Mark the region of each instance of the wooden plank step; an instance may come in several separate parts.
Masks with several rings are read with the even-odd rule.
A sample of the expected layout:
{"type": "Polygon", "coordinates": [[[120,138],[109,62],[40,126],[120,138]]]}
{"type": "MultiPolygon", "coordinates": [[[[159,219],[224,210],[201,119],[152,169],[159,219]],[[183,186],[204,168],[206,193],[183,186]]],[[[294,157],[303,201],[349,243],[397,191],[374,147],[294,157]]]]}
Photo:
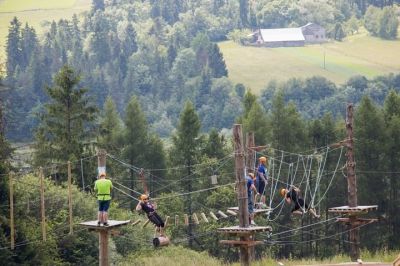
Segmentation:
{"type": "Polygon", "coordinates": [[[249,240],[245,241],[241,240],[220,240],[219,243],[228,245],[239,246],[249,246],[247,247],[255,246],[261,244],[263,244],[263,241],[257,241],[249,240]]]}

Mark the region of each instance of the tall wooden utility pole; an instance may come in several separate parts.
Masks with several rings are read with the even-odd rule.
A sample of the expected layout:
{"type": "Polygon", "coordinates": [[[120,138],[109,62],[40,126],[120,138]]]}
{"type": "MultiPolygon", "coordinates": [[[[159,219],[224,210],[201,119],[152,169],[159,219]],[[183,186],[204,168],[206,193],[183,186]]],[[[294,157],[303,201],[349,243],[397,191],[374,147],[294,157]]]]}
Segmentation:
{"type": "Polygon", "coordinates": [[[42,237],[43,241],[46,241],[46,227],[45,212],[45,208],[44,189],[44,176],[43,169],[41,166],[39,170],[40,185],[40,189],[41,205],[41,221],[42,237]]]}
{"type": "MultiPolygon", "coordinates": [[[[248,199],[247,194],[246,188],[245,171],[245,162],[244,151],[242,143],[242,130],[241,125],[235,123],[233,130],[234,143],[235,161],[235,171],[237,186],[237,190],[239,213],[238,212],[239,220],[239,227],[249,227],[248,199]]],[[[251,257],[248,246],[240,246],[240,259],[242,265],[249,265],[251,257]]],[[[242,241],[249,241],[248,236],[241,236],[240,239],[242,241]]]]}
{"type": "Polygon", "coordinates": [[[13,186],[13,181],[14,173],[12,172],[10,172],[9,177],[9,195],[10,213],[10,227],[11,231],[10,232],[10,236],[11,250],[14,250],[15,246],[15,236],[14,217],[14,204],[13,197],[14,199],[13,186]]]}
{"type": "Polygon", "coordinates": [[[255,175],[254,171],[255,165],[255,158],[256,152],[253,147],[255,146],[255,141],[254,132],[248,132],[246,135],[246,155],[247,153],[246,160],[246,167],[248,171],[252,171],[255,175]]]}
{"type": "Polygon", "coordinates": [[[69,229],[69,234],[73,234],[73,218],[72,201],[72,180],[71,167],[71,163],[72,162],[68,161],[68,197],[69,215],[69,225],[70,231],[69,229]]]}
{"type": "Polygon", "coordinates": [[[235,123],[233,130],[234,143],[235,161],[235,171],[236,181],[238,185],[237,193],[238,197],[239,217],[239,227],[249,227],[249,221],[248,216],[249,218],[248,210],[247,205],[248,207],[248,201],[246,187],[246,182],[244,174],[245,172],[245,162],[244,151],[242,143],[242,130],[241,125],[235,123]]]}
{"type": "Polygon", "coordinates": [[[102,149],[100,149],[97,154],[98,158],[98,174],[100,175],[101,171],[103,173],[106,173],[106,151],[102,149]]]}
{"type": "MultiPolygon", "coordinates": [[[[347,145],[347,150],[346,155],[347,159],[346,164],[347,171],[348,189],[348,203],[350,208],[358,207],[357,196],[357,186],[355,170],[354,150],[353,129],[353,120],[354,122],[353,113],[353,105],[349,104],[347,107],[346,118],[347,145]]],[[[350,248],[350,256],[352,259],[354,261],[360,258],[359,239],[359,229],[356,225],[357,217],[356,215],[350,215],[350,230],[349,234],[350,248]]]]}
{"type": "MultiPolygon", "coordinates": [[[[108,234],[108,230],[99,230],[99,265],[102,266],[107,266],[109,265],[108,252],[108,239],[109,235],[108,234]]],[[[106,174],[106,151],[102,149],[98,151],[98,175],[100,176],[101,172],[102,173],[106,174]]]]}
{"type": "Polygon", "coordinates": [[[338,221],[344,223],[349,226],[350,256],[353,262],[360,258],[360,249],[359,226],[377,221],[377,219],[368,219],[358,218],[359,215],[378,208],[378,205],[364,206],[358,206],[357,193],[357,186],[355,170],[354,150],[353,127],[353,123],[354,119],[353,114],[353,104],[349,103],[347,107],[346,114],[346,127],[347,139],[335,145],[336,146],[345,146],[347,149],[346,156],[347,184],[348,206],[329,208],[329,212],[345,214],[349,217],[338,218],[338,221]]]}

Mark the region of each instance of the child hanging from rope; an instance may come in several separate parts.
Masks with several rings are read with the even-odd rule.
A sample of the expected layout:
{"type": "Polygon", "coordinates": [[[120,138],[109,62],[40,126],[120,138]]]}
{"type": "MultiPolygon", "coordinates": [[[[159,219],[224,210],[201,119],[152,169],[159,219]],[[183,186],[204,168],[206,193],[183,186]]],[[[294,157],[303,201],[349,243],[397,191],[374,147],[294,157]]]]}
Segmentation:
{"type": "Polygon", "coordinates": [[[160,216],[156,213],[156,204],[149,201],[149,196],[148,196],[144,194],[140,196],[140,200],[137,205],[136,208],[137,211],[143,210],[147,215],[148,219],[157,227],[157,231],[159,232],[161,236],[165,236],[163,231],[164,227],[164,222],[160,216]]]}
{"type": "Polygon", "coordinates": [[[300,214],[300,215],[304,214],[304,212],[308,210],[315,218],[319,218],[321,216],[316,213],[316,212],[314,208],[310,208],[310,206],[306,203],[305,203],[304,199],[300,197],[300,189],[292,185],[291,184],[290,189],[281,188],[280,192],[281,196],[285,198],[286,203],[289,204],[294,203],[294,207],[291,212],[294,214],[300,214]]]}

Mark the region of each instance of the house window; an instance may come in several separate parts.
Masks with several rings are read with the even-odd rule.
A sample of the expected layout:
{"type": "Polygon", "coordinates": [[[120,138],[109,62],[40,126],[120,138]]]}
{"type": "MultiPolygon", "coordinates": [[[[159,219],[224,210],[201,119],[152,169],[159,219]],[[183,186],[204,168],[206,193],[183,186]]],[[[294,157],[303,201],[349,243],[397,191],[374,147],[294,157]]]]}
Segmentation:
{"type": "Polygon", "coordinates": [[[318,35],[316,35],[317,40],[318,39],[318,35]]]}

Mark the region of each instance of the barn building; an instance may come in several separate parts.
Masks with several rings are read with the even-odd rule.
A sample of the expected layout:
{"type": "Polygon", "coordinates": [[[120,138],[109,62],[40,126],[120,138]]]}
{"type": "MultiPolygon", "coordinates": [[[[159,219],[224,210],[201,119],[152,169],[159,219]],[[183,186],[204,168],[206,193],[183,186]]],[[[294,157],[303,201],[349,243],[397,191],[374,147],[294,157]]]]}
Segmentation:
{"type": "Polygon", "coordinates": [[[260,29],[252,34],[253,38],[251,45],[259,46],[272,47],[293,47],[304,46],[305,44],[309,44],[322,43],[326,41],[325,29],[322,27],[314,23],[309,23],[301,27],[293,28],[262,29],[260,29]]]}

